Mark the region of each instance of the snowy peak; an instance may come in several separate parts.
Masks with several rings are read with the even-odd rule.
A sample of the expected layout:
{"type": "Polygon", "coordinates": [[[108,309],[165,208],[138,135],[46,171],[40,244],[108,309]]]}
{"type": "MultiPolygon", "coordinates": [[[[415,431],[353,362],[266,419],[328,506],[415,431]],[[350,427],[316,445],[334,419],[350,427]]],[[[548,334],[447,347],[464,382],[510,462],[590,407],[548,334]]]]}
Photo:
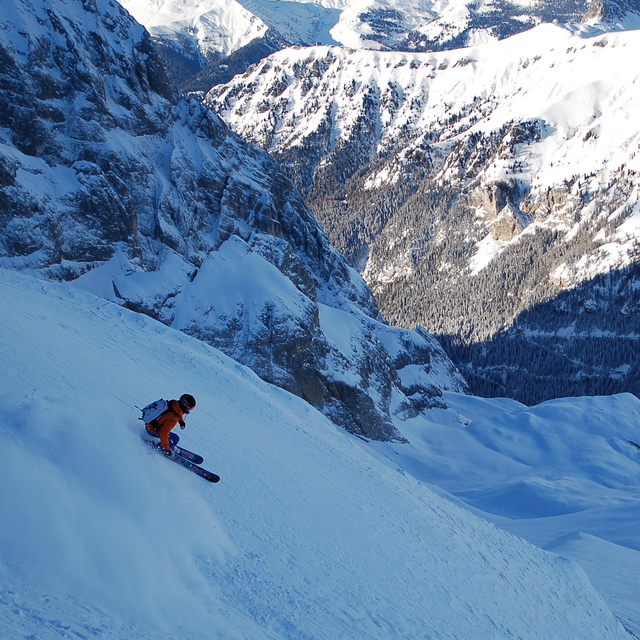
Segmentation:
{"type": "Polygon", "coordinates": [[[547,0],[528,4],[499,0],[481,4],[459,0],[353,0],[342,2],[282,2],[278,0],[248,0],[242,3],[211,0],[205,3],[183,3],[170,0],[151,6],[138,0],[125,0],[124,4],[140,22],[146,25],[161,45],[165,55],[171,62],[171,73],[176,82],[187,91],[202,91],[227,81],[273,51],[291,46],[340,45],[355,49],[408,51],[436,51],[452,49],[500,40],[543,23],[596,23],[605,31],[635,27],[640,19],[640,11],[634,1],[570,0],[561,4],[547,0]]]}
{"type": "Polygon", "coordinates": [[[173,0],[151,3],[126,0],[123,5],[155,35],[164,36],[173,33],[197,38],[202,50],[226,55],[260,37],[269,29],[293,45],[338,44],[352,48],[407,50],[445,49],[473,44],[484,40],[500,39],[527,29],[541,22],[580,22],[587,13],[592,17],[620,18],[630,11],[639,11],[634,1],[589,3],[585,0],[572,0],[561,5],[546,1],[529,5],[503,0],[482,4],[453,0],[438,2],[427,0],[355,0],[340,2],[284,2],[269,0],[247,0],[243,2],[212,0],[206,2],[178,3],[173,0]]]}
{"type": "Polygon", "coordinates": [[[181,42],[195,41],[199,50],[206,56],[227,55],[250,44],[254,40],[264,37],[270,30],[291,44],[309,44],[317,41],[334,42],[327,30],[336,22],[337,10],[312,3],[288,2],[274,2],[270,0],[239,2],[235,0],[209,0],[205,2],[177,3],[173,0],[164,0],[153,5],[137,0],[125,0],[121,3],[138,21],[146,26],[154,36],[166,40],[173,38],[181,42]]]}
{"type": "Polygon", "coordinates": [[[176,3],[171,0],[159,0],[154,3],[126,0],[121,3],[129,12],[155,36],[180,36],[196,39],[201,51],[206,54],[211,51],[227,54],[247,44],[256,38],[264,36],[268,28],[267,24],[236,0],[210,0],[206,2],[186,3],[176,3]]]}

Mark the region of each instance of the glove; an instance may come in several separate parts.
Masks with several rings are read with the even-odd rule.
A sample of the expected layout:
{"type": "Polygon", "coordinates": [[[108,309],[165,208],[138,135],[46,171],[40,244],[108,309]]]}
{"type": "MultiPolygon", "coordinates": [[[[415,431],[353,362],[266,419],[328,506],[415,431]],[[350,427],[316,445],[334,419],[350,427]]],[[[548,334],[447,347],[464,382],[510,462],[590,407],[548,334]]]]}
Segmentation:
{"type": "Polygon", "coordinates": [[[180,421],[179,424],[180,428],[183,430],[185,429],[186,425],[187,424],[183,421],[180,421]]]}

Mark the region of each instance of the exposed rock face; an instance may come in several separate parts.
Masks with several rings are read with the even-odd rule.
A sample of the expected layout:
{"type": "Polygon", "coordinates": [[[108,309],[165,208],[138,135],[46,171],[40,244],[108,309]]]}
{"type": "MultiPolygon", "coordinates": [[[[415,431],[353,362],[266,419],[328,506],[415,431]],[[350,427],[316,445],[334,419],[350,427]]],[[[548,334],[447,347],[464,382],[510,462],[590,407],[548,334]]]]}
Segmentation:
{"type": "Polygon", "coordinates": [[[105,0],[9,0],[0,21],[0,265],[68,281],[201,338],[254,369],[262,378],[300,395],[345,428],[369,438],[391,439],[400,437],[391,420],[401,403],[422,410],[425,401],[442,405],[441,387],[461,388],[462,381],[437,345],[426,336],[388,328],[368,288],[333,248],[298,193],[269,156],[245,143],[208,109],[175,93],[147,32],[116,3],[105,0]],[[397,360],[390,353],[409,352],[416,391],[403,383],[397,360]]]}
{"type": "Polygon", "coordinates": [[[640,161],[635,72],[627,73],[630,50],[640,52],[636,31],[585,38],[558,27],[546,25],[496,45],[443,53],[415,54],[356,52],[324,47],[279,52],[228,85],[214,89],[205,100],[239,133],[270,151],[282,164],[321,221],[335,244],[371,285],[384,315],[394,324],[411,327],[419,324],[442,339],[450,354],[467,375],[477,393],[510,396],[531,403],[557,396],[626,391],[640,393],[640,363],[637,356],[638,288],[633,282],[639,260],[640,161]]]}
{"type": "Polygon", "coordinates": [[[595,19],[606,20],[620,20],[629,12],[640,12],[640,2],[637,0],[619,0],[615,1],[609,0],[591,0],[588,5],[587,10],[582,21],[586,23],[595,19]]]}

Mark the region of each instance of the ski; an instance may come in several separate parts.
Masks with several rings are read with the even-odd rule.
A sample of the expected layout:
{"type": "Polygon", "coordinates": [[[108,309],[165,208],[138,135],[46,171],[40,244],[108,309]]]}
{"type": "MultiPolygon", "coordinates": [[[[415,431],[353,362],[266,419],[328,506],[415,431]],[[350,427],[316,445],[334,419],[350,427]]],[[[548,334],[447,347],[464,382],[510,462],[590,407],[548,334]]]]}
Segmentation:
{"type": "Polygon", "coordinates": [[[203,463],[204,459],[201,455],[195,453],[176,445],[173,450],[182,457],[194,463],[199,465],[203,463]]]}
{"type": "MultiPolygon", "coordinates": [[[[170,434],[172,450],[187,459],[196,464],[201,464],[204,460],[203,456],[183,448],[177,445],[179,439],[178,435],[170,434]]],[[[141,436],[143,440],[150,448],[155,449],[162,450],[159,440],[151,440],[146,434],[142,434],[141,436]]]]}
{"type": "Polygon", "coordinates": [[[167,458],[174,461],[210,482],[215,483],[220,482],[220,476],[198,465],[205,459],[203,457],[190,451],[176,445],[175,444],[173,449],[174,455],[171,457],[164,454],[164,451],[159,442],[152,442],[143,438],[149,448],[159,453],[162,453],[167,458]]]}
{"type": "Polygon", "coordinates": [[[216,483],[220,481],[220,476],[194,463],[178,454],[174,453],[173,457],[166,456],[167,458],[174,461],[193,472],[197,475],[212,483],[216,483]]]}
{"type": "MultiPolygon", "coordinates": [[[[177,454],[189,461],[195,464],[201,464],[204,460],[203,456],[200,455],[183,448],[177,445],[173,445],[172,450],[177,454]]],[[[154,450],[164,453],[164,449],[162,447],[159,442],[151,442],[145,439],[145,442],[154,450]]]]}

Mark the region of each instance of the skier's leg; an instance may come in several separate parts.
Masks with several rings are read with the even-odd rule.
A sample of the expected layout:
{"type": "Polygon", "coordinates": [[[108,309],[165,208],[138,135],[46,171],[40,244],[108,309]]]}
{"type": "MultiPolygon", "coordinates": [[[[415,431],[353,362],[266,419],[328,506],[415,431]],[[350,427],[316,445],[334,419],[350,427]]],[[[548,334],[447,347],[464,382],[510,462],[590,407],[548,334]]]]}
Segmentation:
{"type": "Polygon", "coordinates": [[[154,443],[159,442],[160,438],[159,434],[153,432],[145,428],[144,427],[142,434],[141,433],[142,438],[148,442],[154,443]]]}

